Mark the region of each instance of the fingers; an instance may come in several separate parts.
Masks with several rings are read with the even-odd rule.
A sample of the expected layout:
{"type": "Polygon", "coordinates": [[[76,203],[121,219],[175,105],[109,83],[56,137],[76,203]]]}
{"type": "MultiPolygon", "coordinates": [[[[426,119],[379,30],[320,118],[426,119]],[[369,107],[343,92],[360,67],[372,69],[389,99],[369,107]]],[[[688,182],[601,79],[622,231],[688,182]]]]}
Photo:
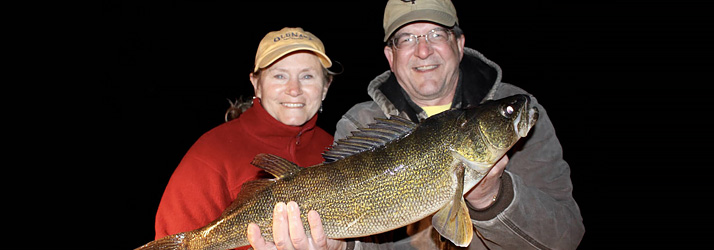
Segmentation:
{"type": "Polygon", "coordinates": [[[319,215],[316,211],[312,210],[308,212],[308,221],[310,225],[310,230],[313,242],[316,249],[327,249],[327,237],[324,232],[322,223],[321,219],[319,215]]]}
{"type": "Polygon", "coordinates": [[[277,249],[284,250],[294,250],[293,246],[290,239],[290,233],[288,221],[287,204],[280,202],[275,205],[273,216],[273,237],[274,243],[277,249]]]}
{"type": "Polygon", "coordinates": [[[302,221],[300,217],[300,210],[297,203],[293,201],[289,201],[287,205],[287,216],[289,224],[289,228],[290,238],[292,245],[295,249],[308,249],[309,245],[309,241],[304,228],[302,221]]]}
{"type": "Polygon", "coordinates": [[[247,237],[250,244],[253,249],[258,250],[264,250],[275,249],[275,245],[267,243],[262,236],[260,230],[259,226],[254,223],[250,223],[248,226],[247,231],[247,237]]]}
{"type": "MultiPolygon", "coordinates": [[[[316,211],[310,211],[307,217],[310,225],[311,235],[316,238],[311,238],[307,236],[303,223],[299,207],[296,202],[291,201],[286,204],[282,202],[277,203],[274,209],[273,218],[273,236],[274,246],[269,242],[265,243],[264,239],[260,235],[259,228],[249,225],[249,241],[256,250],[267,249],[262,246],[273,246],[273,249],[288,250],[327,249],[328,245],[328,240],[323,228],[320,217],[316,211]]],[[[335,241],[334,244],[341,246],[341,242],[335,241]]]]}

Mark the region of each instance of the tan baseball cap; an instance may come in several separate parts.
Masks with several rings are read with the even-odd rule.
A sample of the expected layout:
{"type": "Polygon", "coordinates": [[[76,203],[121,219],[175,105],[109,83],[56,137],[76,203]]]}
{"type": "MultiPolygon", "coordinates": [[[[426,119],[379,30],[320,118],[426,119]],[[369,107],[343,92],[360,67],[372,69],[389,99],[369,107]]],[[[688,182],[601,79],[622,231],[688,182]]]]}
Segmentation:
{"type": "Polygon", "coordinates": [[[458,24],[458,20],[455,8],[453,4],[450,0],[389,0],[386,6],[384,14],[383,25],[385,32],[384,42],[386,42],[393,33],[402,26],[415,21],[427,21],[436,23],[445,26],[450,27],[458,24]]]}
{"type": "Polygon", "coordinates": [[[273,31],[267,34],[261,41],[258,47],[255,59],[254,73],[259,69],[267,67],[276,61],[289,53],[304,50],[311,51],[318,55],[321,63],[325,68],[331,67],[332,63],[325,53],[325,49],[321,40],[311,33],[306,31],[299,27],[295,28],[286,27],[278,31],[273,31]]]}

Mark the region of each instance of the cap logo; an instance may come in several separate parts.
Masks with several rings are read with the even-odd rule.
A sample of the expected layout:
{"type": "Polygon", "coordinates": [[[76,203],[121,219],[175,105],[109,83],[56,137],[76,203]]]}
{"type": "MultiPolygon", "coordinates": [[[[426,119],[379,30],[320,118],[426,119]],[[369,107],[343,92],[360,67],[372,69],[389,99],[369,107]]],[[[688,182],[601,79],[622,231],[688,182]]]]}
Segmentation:
{"type": "Polygon", "coordinates": [[[283,40],[298,39],[305,39],[312,40],[312,37],[309,36],[302,33],[292,32],[286,32],[288,33],[280,34],[280,35],[273,38],[273,41],[276,42],[283,40]]]}

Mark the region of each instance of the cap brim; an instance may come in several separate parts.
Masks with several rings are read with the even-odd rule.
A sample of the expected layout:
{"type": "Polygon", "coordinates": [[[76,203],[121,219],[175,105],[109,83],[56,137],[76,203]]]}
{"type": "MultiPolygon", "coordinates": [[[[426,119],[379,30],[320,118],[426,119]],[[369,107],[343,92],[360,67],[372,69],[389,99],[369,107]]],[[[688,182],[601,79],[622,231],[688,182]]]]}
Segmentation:
{"type": "Polygon", "coordinates": [[[440,11],[428,9],[422,9],[413,11],[401,16],[394,21],[388,28],[385,33],[384,42],[386,42],[393,33],[400,28],[405,25],[414,22],[418,22],[422,21],[427,22],[431,22],[445,26],[451,27],[458,23],[458,20],[448,13],[440,11]]]}
{"type": "Polygon", "coordinates": [[[255,65],[254,72],[261,68],[267,67],[284,56],[290,53],[298,51],[309,51],[313,52],[318,55],[322,65],[326,68],[331,68],[332,64],[331,60],[325,54],[318,50],[304,44],[293,44],[291,45],[283,46],[273,51],[266,53],[264,57],[260,59],[258,64],[255,65]],[[272,59],[265,60],[270,57],[272,59]]]}

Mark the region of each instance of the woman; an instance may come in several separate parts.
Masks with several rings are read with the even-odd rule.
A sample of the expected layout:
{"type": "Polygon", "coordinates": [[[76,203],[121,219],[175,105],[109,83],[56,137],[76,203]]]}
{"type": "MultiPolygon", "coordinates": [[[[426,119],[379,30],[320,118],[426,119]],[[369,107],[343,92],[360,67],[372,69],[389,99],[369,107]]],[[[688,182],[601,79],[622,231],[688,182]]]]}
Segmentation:
{"type": "Polygon", "coordinates": [[[255,92],[252,106],[237,118],[218,126],[201,136],[188,151],[171,177],[161,200],[156,217],[156,239],[169,235],[191,230],[204,226],[219,217],[221,213],[236,197],[243,183],[258,178],[260,169],[249,164],[257,153],[274,154],[306,167],[323,162],[321,154],[333,141],[333,137],[322,129],[316,126],[317,113],[331,83],[333,74],[327,70],[332,64],[330,59],[326,56],[323,44],[317,37],[301,28],[284,28],[279,31],[270,32],[261,40],[256,54],[254,71],[249,76],[255,92]]]}

